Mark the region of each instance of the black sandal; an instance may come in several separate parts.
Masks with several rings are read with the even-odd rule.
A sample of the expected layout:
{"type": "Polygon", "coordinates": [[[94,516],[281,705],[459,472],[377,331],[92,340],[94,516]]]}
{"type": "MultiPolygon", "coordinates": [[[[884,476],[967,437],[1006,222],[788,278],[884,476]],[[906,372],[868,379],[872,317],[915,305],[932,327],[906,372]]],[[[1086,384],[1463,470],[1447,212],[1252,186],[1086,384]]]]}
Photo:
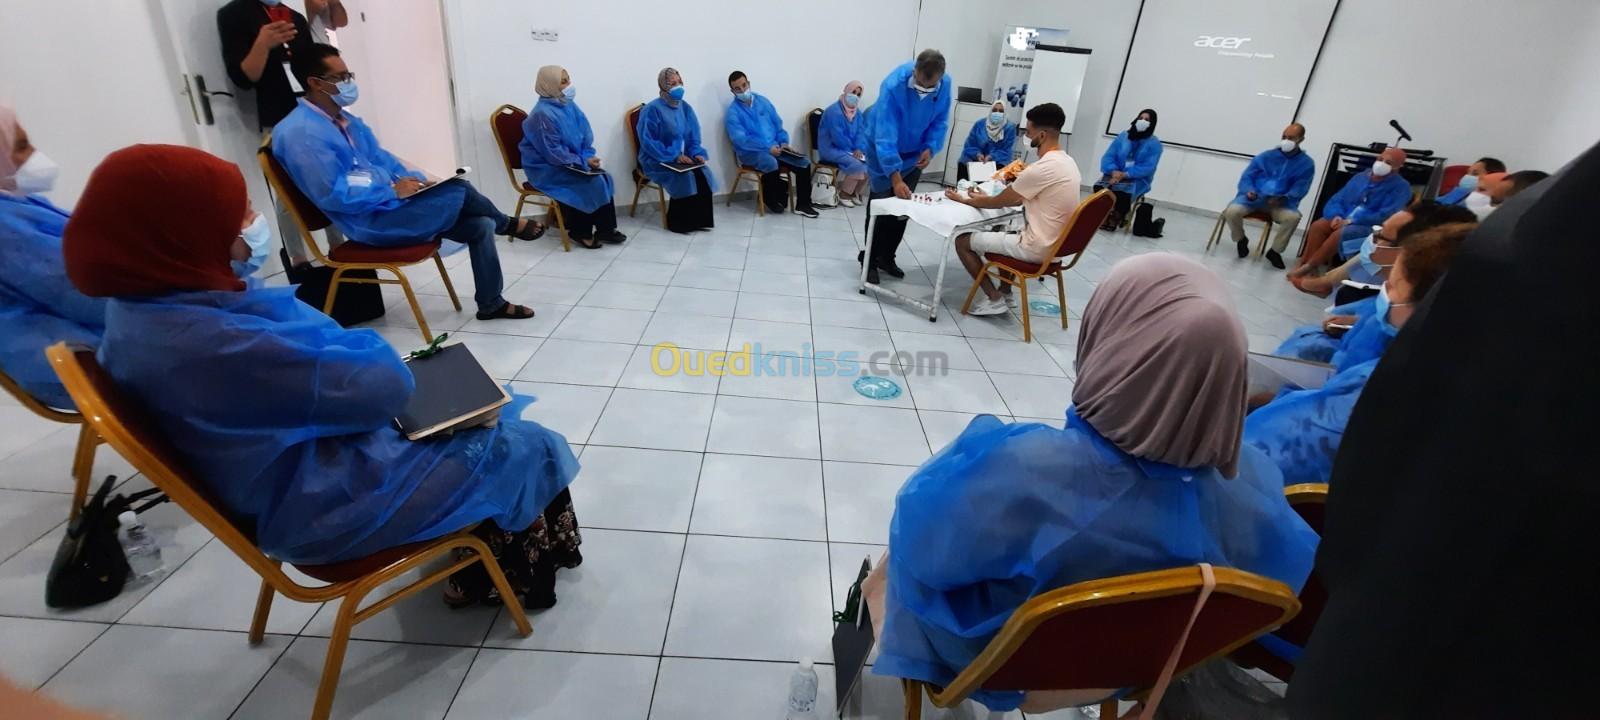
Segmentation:
{"type": "Polygon", "coordinates": [[[532,319],[536,314],[532,308],[513,304],[508,302],[493,311],[487,312],[479,311],[476,315],[477,320],[510,319],[532,319]]]}
{"type": "Polygon", "coordinates": [[[535,240],[543,236],[547,230],[546,226],[532,220],[527,220],[525,225],[523,223],[520,229],[516,226],[525,218],[518,218],[513,220],[513,225],[508,234],[512,238],[530,241],[535,240]]]}
{"type": "Polygon", "coordinates": [[[601,249],[601,242],[599,239],[591,237],[592,238],[573,238],[573,241],[579,245],[587,249],[601,249]]]}

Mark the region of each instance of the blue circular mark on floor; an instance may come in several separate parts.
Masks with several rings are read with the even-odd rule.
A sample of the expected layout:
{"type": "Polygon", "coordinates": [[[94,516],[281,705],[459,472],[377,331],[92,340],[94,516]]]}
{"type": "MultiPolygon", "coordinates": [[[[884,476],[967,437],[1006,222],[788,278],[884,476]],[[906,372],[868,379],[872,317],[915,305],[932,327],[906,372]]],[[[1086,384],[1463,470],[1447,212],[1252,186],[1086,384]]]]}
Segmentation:
{"type": "Polygon", "coordinates": [[[902,391],[899,384],[888,378],[877,376],[865,375],[856,379],[853,384],[855,391],[861,396],[878,400],[889,400],[899,397],[902,391]]]}
{"type": "Polygon", "coordinates": [[[1059,316],[1061,311],[1060,306],[1054,303],[1040,300],[1036,300],[1029,303],[1030,310],[1036,314],[1048,316],[1059,316]]]}

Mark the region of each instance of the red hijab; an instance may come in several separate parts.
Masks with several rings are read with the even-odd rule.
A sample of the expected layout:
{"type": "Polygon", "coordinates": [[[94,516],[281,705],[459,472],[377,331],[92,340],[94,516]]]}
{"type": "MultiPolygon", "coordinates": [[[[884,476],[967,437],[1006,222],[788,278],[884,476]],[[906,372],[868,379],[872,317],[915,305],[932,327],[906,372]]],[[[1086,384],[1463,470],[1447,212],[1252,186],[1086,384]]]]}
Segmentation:
{"type": "Polygon", "coordinates": [[[68,277],[81,292],[96,297],[147,297],[185,291],[241,291],[246,286],[232,272],[230,248],[239,231],[247,204],[247,189],[238,167],[200,150],[173,145],[136,145],[111,153],[93,172],[63,233],[63,251],[68,277]]]}

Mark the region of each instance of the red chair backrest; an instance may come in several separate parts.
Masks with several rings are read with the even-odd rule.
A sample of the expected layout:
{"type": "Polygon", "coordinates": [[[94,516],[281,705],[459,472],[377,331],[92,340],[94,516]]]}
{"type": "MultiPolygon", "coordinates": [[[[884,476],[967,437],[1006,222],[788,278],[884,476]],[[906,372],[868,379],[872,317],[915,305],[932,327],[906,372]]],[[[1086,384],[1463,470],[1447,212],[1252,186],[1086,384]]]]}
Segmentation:
{"type": "Polygon", "coordinates": [[[1459,183],[1462,177],[1466,175],[1470,169],[1470,165],[1451,165],[1445,167],[1442,174],[1439,194],[1445,194],[1454,190],[1459,183]]]}
{"type": "MultiPolygon", "coordinates": [[[[1011,690],[1102,688],[1148,688],[1156,682],[1192,611],[1198,591],[1082,609],[1057,615],[1035,630],[1002,667],[982,684],[986,690],[1011,690]],[[1103,651],[1084,651],[1095,647],[1103,651]]],[[[1273,624],[1282,614],[1282,608],[1219,592],[1213,594],[1197,620],[1178,662],[1179,673],[1273,624]]]]}
{"type": "Polygon", "coordinates": [[[305,196],[271,152],[271,140],[270,135],[258,149],[260,163],[277,189],[280,198],[290,203],[295,209],[308,232],[318,231],[329,226],[331,222],[321,210],[305,196]]]}
{"type": "Polygon", "coordinates": [[[527,117],[527,113],[511,105],[502,105],[492,117],[492,127],[508,170],[514,170],[520,167],[520,144],[524,135],[522,127],[527,117]]]}
{"type": "Polygon", "coordinates": [[[1056,250],[1055,257],[1068,257],[1082,252],[1094,237],[1101,224],[1114,207],[1115,197],[1108,191],[1099,191],[1079,204],[1065,229],[1066,237],[1056,250]]]}
{"type": "MultiPolygon", "coordinates": [[[[636,162],[639,152],[639,142],[637,132],[637,126],[645,104],[641,103],[627,112],[625,116],[629,139],[636,162]]],[[[636,164],[633,175],[635,183],[642,184],[648,181],[636,164]]]]}

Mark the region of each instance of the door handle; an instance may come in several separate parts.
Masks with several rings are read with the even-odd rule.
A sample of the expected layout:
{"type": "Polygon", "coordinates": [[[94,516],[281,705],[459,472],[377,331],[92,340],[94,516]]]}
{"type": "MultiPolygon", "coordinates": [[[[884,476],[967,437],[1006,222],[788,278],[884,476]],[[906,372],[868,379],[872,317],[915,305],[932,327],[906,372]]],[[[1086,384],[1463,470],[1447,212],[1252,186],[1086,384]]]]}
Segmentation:
{"type": "MultiPolygon", "coordinates": [[[[194,92],[191,96],[191,106],[197,100],[199,105],[198,109],[205,125],[215,125],[215,121],[210,98],[216,96],[234,97],[233,93],[224,91],[208,91],[204,77],[196,73],[193,77],[194,92]]],[[[197,116],[197,122],[202,121],[197,116]]]]}

